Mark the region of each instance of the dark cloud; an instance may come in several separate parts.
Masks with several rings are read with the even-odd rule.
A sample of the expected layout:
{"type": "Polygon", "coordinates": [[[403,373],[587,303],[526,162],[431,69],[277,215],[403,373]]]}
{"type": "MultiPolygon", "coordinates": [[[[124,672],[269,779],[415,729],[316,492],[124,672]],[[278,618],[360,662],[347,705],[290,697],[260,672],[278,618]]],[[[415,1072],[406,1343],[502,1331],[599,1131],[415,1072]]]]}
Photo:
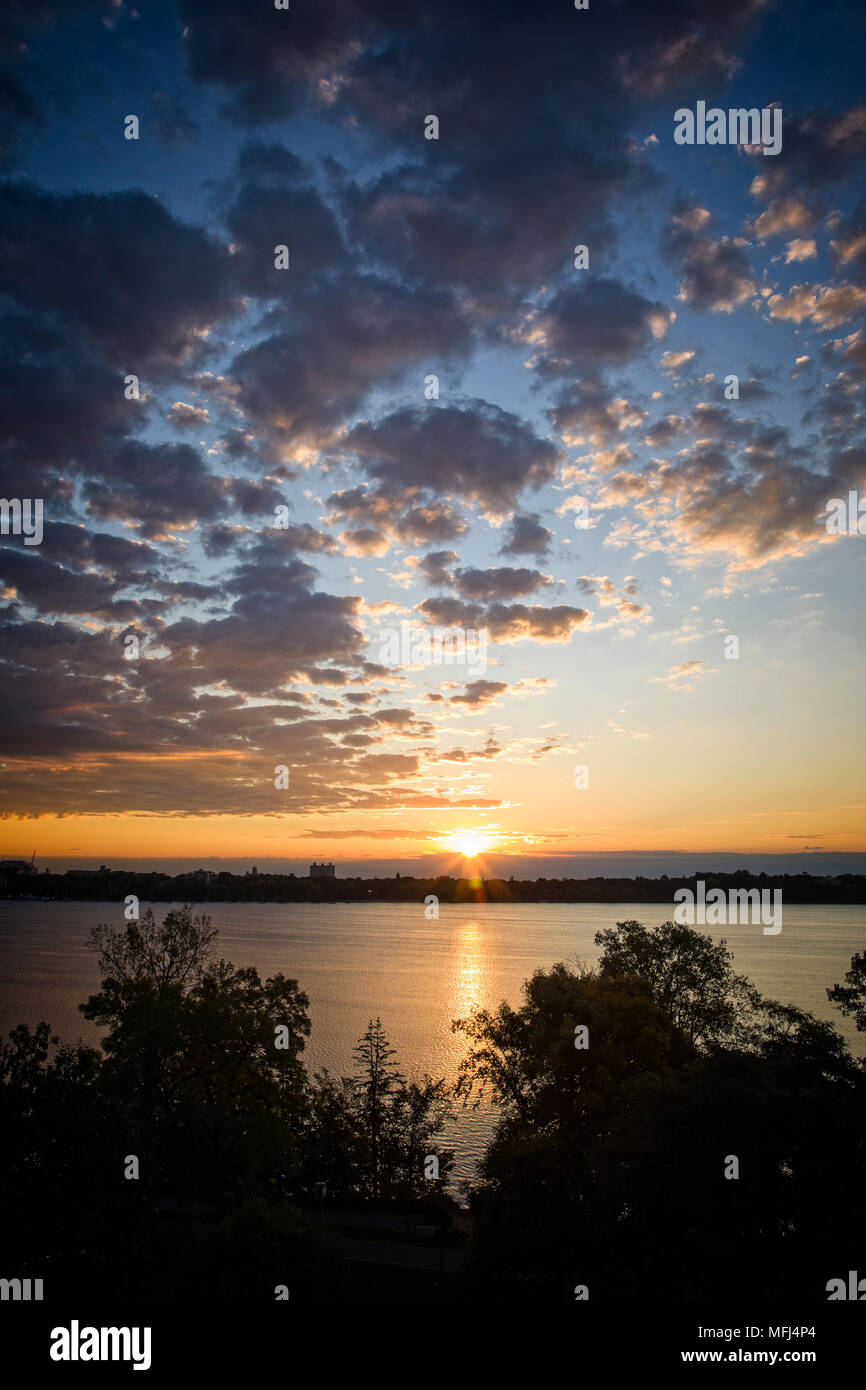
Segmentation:
{"type": "Polygon", "coordinates": [[[688,427],[683,417],[671,413],[656,422],[646,430],[644,437],[646,444],[653,448],[667,447],[688,427]]]}
{"type": "Polygon", "coordinates": [[[528,148],[525,134],[516,146],[498,141],[480,162],[468,161],[465,166],[434,173],[426,162],[393,169],[363,188],[352,186],[344,194],[345,211],[352,234],[371,257],[382,259],[413,279],[470,287],[489,317],[511,301],[513,291],[531,286],[571,265],[575,236],[570,229],[591,226],[595,245],[613,242],[614,233],[607,220],[606,203],[630,175],[627,163],[601,160],[585,149],[573,148],[566,155],[548,140],[528,148]],[[527,204],[536,209],[532,219],[524,215],[527,204]]]}
{"type": "Polygon", "coordinates": [[[101,519],[127,522],[144,536],[154,538],[167,535],[174,526],[187,526],[214,520],[221,514],[225,504],[225,487],[206,468],[199,451],[189,444],[148,444],[135,439],[88,460],[89,476],[82,485],[82,497],[90,514],[101,519]]]}
{"type": "Polygon", "coordinates": [[[555,404],[548,412],[548,417],[554,427],[567,443],[575,445],[587,443],[600,446],[609,442],[625,430],[638,426],[646,417],[646,412],[639,406],[614,395],[611,389],[597,378],[589,377],[572,383],[558,398],[555,404]]]}
{"type": "Polygon", "coordinates": [[[709,0],[697,11],[684,0],[664,0],[650,8],[632,0],[592,16],[591,42],[587,40],[587,16],[560,6],[541,6],[530,13],[516,0],[469,6],[446,0],[435,15],[388,0],[375,0],[360,11],[347,0],[313,10],[244,12],[228,0],[179,0],[193,75],[229,91],[236,117],[253,122],[300,111],[305,106],[361,117],[404,143],[417,136],[410,124],[416,112],[437,111],[456,143],[483,142],[490,145],[519,129],[528,110],[553,116],[570,137],[581,123],[569,104],[578,89],[584,98],[583,121],[598,135],[628,92],[657,94],[683,81],[728,73],[733,63],[733,43],[761,10],[761,0],[709,0]]]}
{"type": "Polygon", "coordinates": [[[507,682],[479,679],[465,684],[464,690],[462,694],[451,696],[450,703],[469,707],[473,710],[481,709],[494,702],[497,696],[505,692],[508,688],[507,682]]]}
{"type": "Polygon", "coordinates": [[[731,70],[735,41],[761,7],[760,0],[707,0],[697,15],[684,0],[666,0],[650,7],[633,0],[585,16],[566,5],[542,5],[529,14],[518,0],[468,6],[449,0],[432,15],[394,0],[377,0],[359,10],[347,0],[316,10],[241,12],[228,0],[180,0],[192,74],[226,91],[233,116],[249,124],[303,112],[340,121],[405,158],[365,183],[344,179],[344,211],[353,236],[369,255],[426,284],[470,285],[477,304],[494,313],[516,291],[550,279],[570,262],[573,244],[589,235],[602,248],[614,240],[607,205],[624,187],[646,184],[650,171],[627,153],[631,98],[645,95],[651,70],[653,93],[731,70]],[[440,141],[424,141],[424,119],[430,113],[440,120],[440,141]]]}
{"type": "Polygon", "coordinates": [[[290,309],[272,311],[266,321],[271,336],[235,357],[231,371],[238,390],[238,402],[255,426],[289,451],[306,436],[318,437],[335,429],[347,415],[358,410],[372,388],[395,384],[416,364],[429,358],[442,359],[467,349],[470,333],[454,295],[438,289],[414,289],[380,277],[356,273],[301,287],[293,296],[290,309]]]}
{"type": "Polygon", "coordinates": [[[443,503],[438,502],[409,508],[398,517],[395,523],[395,534],[401,539],[419,543],[426,543],[456,539],[467,530],[467,526],[454,509],[443,503]]]}
{"type": "Polygon", "coordinates": [[[866,105],[858,104],[840,112],[812,110],[799,114],[785,112],[783,146],[779,154],[770,159],[755,155],[760,163],[752,187],[753,194],[768,205],[769,216],[764,226],[768,228],[783,217],[786,198],[808,210],[802,229],[814,224],[821,204],[812,195],[848,176],[866,160],[866,105]]]}
{"type": "Polygon", "coordinates": [[[541,557],[546,555],[554,534],[541,523],[538,514],[517,514],[512,518],[507,539],[499,552],[504,555],[514,555],[531,554],[541,557]]]}
{"type": "Polygon", "coordinates": [[[139,192],[51,194],[25,182],[7,182],[0,190],[0,292],[56,316],[65,331],[83,339],[120,373],[157,376],[172,372],[202,351],[202,336],[236,307],[228,291],[229,253],[200,228],[180,223],[157,198],[139,192]]]}
{"type": "Polygon", "coordinates": [[[498,600],[524,596],[550,584],[550,579],[539,571],[526,568],[499,567],[485,570],[470,568],[457,571],[453,585],[462,597],[469,600],[498,600]]]}
{"type": "Polygon", "coordinates": [[[830,254],[836,271],[844,274],[847,279],[860,286],[866,285],[866,203],[862,203],[848,216],[838,216],[833,223],[833,237],[830,243],[830,254]]]}
{"type": "Polygon", "coordinates": [[[104,365],[88,351],[73,343],[45,314],[9,306],[0,315],[0,455],[4,477],[9,479],[14,495],[19,492],[21,480],[45,476],[48,472],[85,469],[93,453],[145,424],[147,409],[142,401],[124,399],[124,375],[104,365]]]}
{"type": "Polygon", "coordinates": [[[149,611],[158,610],[163,605],[119,597],[119,591],[128,587],[129,579],[117,580],[105,574],[76,571],[47,560],[37,550],[11,545],[1,545],[0,550],[0,577],[5,585],[15,590],[17,599],[40,613],[59,615],[86,615],[114,621],[129,621],[146,616],[149,611]]]}
{"type": "Polygon", "coordinates": [[[494,603],[487,606],[465,602],[458,599],[434,597],[424,600],[418,607],[435,624],[473,629],[487,629],[492,640],[506,642],[533,640],[543,642],[564,642],[569,640],[573,631],[589,619],[588,610],[559,604],[548,608],[537,605],[494,603]]]}
{"type": "Polygon", "coordinates": [[[374,423],[363,422],[350,431],[344,445],[361,462],[371,479],[388,490],[408,488],[449,493],[477,502],[497,513],[513,510],[523,489],[538,489],[553,478],[559,453],[553,445],[538,438],[529,426],[511,413],[476,399],[463,407],[403,408],[374,423]]]}
{"type": "Polygon", "coordinates": [[[315,188],[288,188],[248,183],[241,187],[226,215],[226,222],[232,245],[232,270],[238,285],[247,294],[268,297],[290,295],[301,282],[322,270],[337,271],[346,264],[347,254],[336,219],[315,188]],[[279,245],[288,249],[289,269],[276,269],[275,248],[279,245]]]}
{"type": "Polygon", "coordinates": [[[432,587],[451,587],[453,580],[453,568],[458,560],[458,554],[454,550],[430,552],[422,557],[419,566],[420,570],[428,584],[432,587]]]}
{"type": "Polygon", "coordinates": [[[308,163],[284,145],[253,138],[244,142],[237,157],[237,175],[242,184],[289,186],[310,185],[312,172],[308,163]]]}
{"type": "Polygon", "coordinates": [[[708,233],[712,220],[707,210],[699,207],[680,205],[675,209],[668,228],[665,246],[667,255],[682,276],[680,296],[690,307],[700,310],[729,313],[756,293],[755,280],[741,241],[727,237],[715,239],[708,233]]]}
{"type": "Polygon", "coordinates": [[[562,376],[581,371],[594,374],[604,368],[625,363],[665,335],[672,316],[670,310],[660,302],[650,300],[613,279],[599,278],[566,286],[555,294],[541,307],[529,313],[520,335],[531,343],[535,369],[544,376],[562,376]]]}

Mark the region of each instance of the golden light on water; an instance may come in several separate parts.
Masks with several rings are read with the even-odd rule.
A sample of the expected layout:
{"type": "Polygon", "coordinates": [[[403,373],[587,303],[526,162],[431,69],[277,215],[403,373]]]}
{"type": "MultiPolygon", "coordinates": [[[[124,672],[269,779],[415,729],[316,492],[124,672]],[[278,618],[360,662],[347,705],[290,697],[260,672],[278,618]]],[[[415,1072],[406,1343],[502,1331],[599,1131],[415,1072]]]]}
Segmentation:
{"type": "MultiPolygon", "coordinates": [[[[461,924],[453,939],[453,957],[450,968],[450,1001],[451,1017],[458,1018],[467,1017],[472,1011],[484,1003],[485,941],[486,933],[478,921],[470,920],[461,924]]],[[[454,1049],[455,1055],[462,1054],[462,1046],[454,1049]]]]}

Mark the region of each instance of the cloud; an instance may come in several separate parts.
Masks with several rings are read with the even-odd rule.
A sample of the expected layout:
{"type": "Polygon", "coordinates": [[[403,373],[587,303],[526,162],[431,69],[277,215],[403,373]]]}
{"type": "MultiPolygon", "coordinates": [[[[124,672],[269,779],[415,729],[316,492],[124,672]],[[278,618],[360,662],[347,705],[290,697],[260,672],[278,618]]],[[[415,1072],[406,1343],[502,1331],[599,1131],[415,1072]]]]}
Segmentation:
{"type": "Polygon", "coordinates": [[[79,337],[114,366],[120,387],[124,373],[163,377],[201,354],[208,333],[238,307],[229,289],[227,251],[202,229],[179,222],[158,199],[139,191],[58,194],[43,192],[28,182],[6,182],[0,197],[0,291],[17,303],[52,312],[75,339],[79,337]]]}
{"type": "Polygon", "coordinates": [[[339,541],[347,554],[357,557],[380,556],[386,553],[390,547],[389,537],[383,532],[370,527],[344,531],[340,534],[339,541]]]}
{"type": "Polygon", "coordinates": [[[665,248],[668,258],[679,270],[682,278],[678,297],[692,308],[714,312],[730,313],[755,293],[755,282],[740,239],[725,237],[715,240],[705,230],[710,224],[710,216],[706,209],[680,204],[672,215],[666,234],[665,248]]]}
{"type": "Polygon", "coordinates": [[[268,183],[246,183],[239,188],[225,218],[232,245],[232,273],[243,292],[268,298],[292,296],[298,286],[324,269],[335,272],[347,263],[347,253],[336,217],[315,188],[275,187],[268,183]],[[289,269],[275,268],[275,246],[286,245],[289,255],[289,269]]]}
{"type": "Polygon", "coordinates": [[[736,66],[736,57],[730,47],[731,39],[752,23],[764,8],[764,0],[738,0],[726,10],[722,6],[710,5],[703,7],[699,15],[689,15],[674,7],[656,10],[660,22],[648,36],[629,25],[625,30],[626,44],[619,61],[621,81],[626,89],[643,97],[655,97],[687,81],[721,79],[731,76],[736,66]]]}
{"type": "Polygon", "coordinates": [[[790,191],[826,187],[845,177],[862,162],[866,153],[866,105],[859,104],[837,113],[815,110],[792,116],[786,111],[783,152],[772,162],[760,157],[760,172],[752,182],[752,193],[758,197],[775,197],[790,191]]]}
{"type": "Polygon", "coordinates": [[[450,704],[464,705],[474,710],[482,709],[495,702],[497,696],[505,692],[508,688],[507,682],[501,681],[491,681],[480,679],[465,684],[464,693],[449,697],[450,704]]]}
{"type": "Polygon", "coordinates": [[[810,284],[795,285],[785,294],[773,294],[767,300],[768,311],[773,318],[801,323],[807,320],[823,329],[834,329],[861,313],[866,305],[866,290],[851,284],[844,283],[834,286],[810,284]]]}
{"type": "Polygon", "coordinates": [[[631,404],[623,398],[614,396],[610,389],[598,380],[588,378],[576,382],[560,395],[556,403],[548,412],[549,419],[566,444],[571,447],[586,443],[601,446],[625,430],[637,427],[647,416],[640,406],[631,404]]]}
{"type": "Polygon", "coordinates": [[[866,450],[854,447],[832,450],[825,468],[816,467],[813,448],[793,444],[786,429],[739,418],[729,440],[701,437],[670,461],[653,461],[636,480],[614,477],[595,505],[621,505],[634,496],[633,521],[622,520],[608,537],[608,544],[634,546],[636,553],[666,552],[684,567],[716,559],[725,563],[729,579],[783,558],[800,555],[830,539],[821,521],[829,498],[843,495],[866,479],[866,450]]]}
{"type": "Polygon", "coordinates": [[[292,295],[290,305],[273,307],[265,322],[270,336],[235,356],[229,376],[237,388],[237,402],[256,430],[262,432],[289,458],[305,440],[315,442],[331,436],[347,415],[357,412],[372,389],[395,384],[418,362],[432,356],[442,360],[466,350],[470,334],[455,298],[447,290],[411,288],[377,276],[346,272],[318,280],[306,280],[292,295]]]}
{"type": "Polygon", "coordinates": [[[417,607],[435,624],[446,626],[461,626],[475,630],[486,628],[492,640],[509,643],[527,640],[543,642],[564,642],[569,640],[575,629],[588,621],[590,615],[587,610],[566,605],[558,605],[547,608],[536,605],[493,603],[486,607],[481,604],[470,604],[455,598],[427,598],[417,607]]]}
{"type": "Polygon", "coordinates": [[[453,568],[458,560],[458,554],[454,550],[442,551],[430,552],[421,559],[419,567],[428,584],[432,587],[451,587],[453,583],[453,568]]]}
{"type": "Polygon", "coordinates": [[[664,447],[671,443],[677,436],[688,427],[683,417],[673,414],[668,414],[648,428],[644,437],[646,443],[653,448],[664,447]]]}
{"type": "Polygon", "coordinates": [[[528,106],[541,105],[548,94],[561,109],[565,135],[580,127],[563,100],[577,88],[585,93],[589,110],[596,102],[605,117],[626,94],[656,95],[684,81],[728,75],[735,61],[732,46],[762,10],[761,0],[709,1],[698,15],[679,4],[656,4],[651,14],[636,0],[629,0],[611,14],[600,14],[588,46],[576,26],[574,12],[540,10],[529,26],[516,3],[495,8],[483,1],[471,9],[447,3],[432,39],[417,11],[375,0],[360,13],[346,0],[295,16],[242,14],[227,0],[179,0],[192,74],[230,93],[234,117],[250,122],[299,113],[307,105],[366,120],[396,138],[407,140],[403,128],[412,92],[437,92],[442,120],[466,142],[492,137],[512,125],[518,128],[528,106]],[[524,97],[514,108],[514,90],[524,97]],[[511,82],[503,84],[502,73],[510,73],[511,82]]]}
{"type": "Polygon", "coordinates": [[[663,371],[675,371],[693,359],[696,354],[692,351],[684,350],[679,352],[669,351],[665,352],[660,359],[659,364],[663,371]]]}
{"type": "Polygon", "coordinates": [[[785,264],[798,263],[816,257],[817,253],[815,239],[794,239],[785,246],[785,264]]]}
{"type": "Polygon", "coordinates": [[[453,582],[460,596],[469,600],[497,600],[524,596],[551,584],[550,578],[538,571],[525,568],[500,567],[484,570],[469,568],[457,571],[453,582]]]}
{"type": "Polygon", "coordinates": [[[841,268],[856,283],[861,285],[866,284],[866,204],[862,204],[849,216],[836,218],[833,225],[834,236],[830,243],[830,254],[837,270],[841,268]]]}
{"type": "Polygon", "coordinates": [[[518,332],[520,338],[532,346],[532,365],[542,376],[558,376],[580,371],[595,373],[605,367],[623,364],[646,349],[650,344],[663,338],[674,315],[661,302],[649,300],[615,280],[603,277],[588,283],[567,286],[554,294],[543,307],[530,312],[518,332]]]}
{"type": "Polygon", "coordinates": [[[196,407],[181,401],[175,401],[165,417],[176,429],[195,429],[204,427],[209,421],[209,415],[207,409],[196,407]]]}
{"type": "Polygon", "coordinates": [[[553,534],[548,528],[541,524],[538,514],[517,514],[511,518],[508,537],[500,552],[504,555],[513,555],[532,554],[542,558],[547,554],[553,534]]]}
{"type": "Polygon", "coordinates": [[[409,488],[420,493],[438,491],[474,501],[498,515],[516,509],[519,496],[526,488],[537,490],[554,477],[559,454],[553,445],[537,437],[529,426],[514,414],[476,399],[463,406],[405,407],[375,422],[362,422],[349,431],[343,444],[346,451],[354,456],[377,486],[392,493],[409,488]]]}
{"type": "Polygon", "coordinates": [[[820,223],[820,214],[817,209],[808,205],[800,195],[793,195],[773,199],[764,212],[757,217],[751,225],[753,233],[762,241],[774,236],[796,233],[810,233],[820,223]]]}
{"type": "Polygon", "coordinates": [[[784,123],[784,145],[780,155],[769,161],[754,150],[753,157],[759,161],[760,171],[752,181],[751,190],[754,197],[765,204],[765,209],[748,224],[748,231],[762,240],[778,235],[800,234],[806,236],[815,230],[825,216],[827,191],[836,183],[852,174],[866,157],[866,105],[856,105],[845,111],[833,113],[814,110],[795,115],[786,109],[784,123]]]}
{"type": "Polygon", "coordinates": [[[679,691],[689,691],[694,689],[696,680],[708,673],[705,660],[693,660],[672,666],[666,675],[652,678],[655,683],[662,683],[672,690],[679,691]]]}

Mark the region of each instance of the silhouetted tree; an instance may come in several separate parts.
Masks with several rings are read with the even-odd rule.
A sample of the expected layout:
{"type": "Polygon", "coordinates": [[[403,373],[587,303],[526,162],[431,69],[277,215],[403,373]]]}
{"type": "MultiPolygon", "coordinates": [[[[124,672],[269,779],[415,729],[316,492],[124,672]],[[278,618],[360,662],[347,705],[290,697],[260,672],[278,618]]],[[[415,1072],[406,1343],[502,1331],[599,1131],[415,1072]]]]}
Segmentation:
{"type": "Polygon", "coordinates": [[[371,1019],[366,1030],[353,1050],[357,1065],[351,1082],[360,1102],[360,1114],[369,1144],[369,1167],[372,1197],[378,1197],[380,1188],[380,1142],[387,1102],[392,1091],[404,1082],[404,1078],[392,1063],[395,1054],[377,1016],[375,1021],[371,1019]]]}
{"type": "Polygon", "coordinates": [[[310,1090],[311,1116],[307,1136],[308,1178],[327,1178],[330,1192],[337,1196],[413,1202],[444,1190],[453,1162],[453,1151],[441,1147],[436,1140],[450,1108],[450,1094],[444,1079],[434,1080],[427,1075],[407,1081],[394,1062],[396,1055],[378,1018],[372,1021],[354,1049],[357,1066],[353,1075],[336,1080],[325,1070],[315,1075],[310,1090]],[[424,1174],[425,1158],[436,1157],[439,1169],[439,1179],[428,1179],[424,1174]]]}
{"type": "Polygon", "coordinates": [[[689,926],[668,921],[653,930],[634,920],[626,920],[595,934],[595,943],[603,949],[598,963],[601,977],[617,979],[633,976],[648,985],[658,1006],[699,1045],[746,1041],[761,1009],[761,996],[746,977],[733,971],[733,957],[724,940],[714,943],[710,937],[689,926]]]}
{"type": "Polygon", "coordinates": [[[827,990],[828,999],[837,1004],[844,1015],[852,1018],[858,1031],[866,1032],[866,950],[852,957],[850,967],[845,976],[846,985],[837,984],[827,990]]]}
{"type": "Polygon", "coordinates": [[[80,1006],[86,1017],[106,1030],[101,1049],[62,1046],[46,1024],[15,1029],[0,1050],[0,1155],[6,1180],[0,1205],[5,1250],[20,1277],[51,1275],[53,1293],[95,1291],[106,1283],[137,1296],[187,1297],[196,1292],[271,1297],[273,1284],[292,1285],[292,1297],[334,1292],[343,1285],[328,1234],[301,1211],[318,1179],[342,1197],[409,1201],[438,1196],[437,1214],[449,1205],[443,1191],[454,1155],[434,1143],[449,1104],[444,1081],[403,1079],[379,1019],[371,1023],[355,1050],[356,1073],[335,1082],[325,1071],[309,1082],[301,1058],[310,1028],[307,996],[283,974],[262,981],[256,970],[213,959],[216,934],[208,918],[187,907],[169,910],[159,923],[151,910],[121,931],[102,925],[90,935],[103,975],[99,990],[80,1006]],[[429,1183],[424,1174],[424,1157],[439,1158],[439,1179],[429,1183]],[[125,1164],[134,1155],[139,1175],[128,1180],[125,1164]]]}
{"type": "Polygon", "coordinates": [[[453,1025],[470,1039],[459,1087],[467,1099],[482,1086],[490,1092],[501,1116],[472,1194],[474,1225],[472,1267],[480,1285],[569,1297],[575,1283],[589,1284],[594,1297],[724,1297],[732,1293],[823,1298],[826,1280],[853,1260],[866,1235],[864,1077],[835,1028],[792,1006],[761,999],[701,933],[649,932],[629,921],[604,936],[605,954],[597,974],[557,965],[526,982],[522,1007],[479,1012],[453,1025]],[[587,1047],[575,1048],[575,1027],[588,1028],[587,1047]],[[700,982],[704,963],[710,976],[705,991],[700,982]]]}
{"type": "Polygon", "coordinates": [[[215,934],[207,917],[196,917],[186,908],[168,913],[160,927],[149,914],[123,933],[102,929],[93,936],[103,969],[109,970],[98,993],[81,1006],[86,1017],[107,1028],[102,1083],[118,1112],[125,1114],[130,1151],[138,1154],[148,1181],[167,1191],[206,1199],[217,1210],[253,1193],[260,1184],[274,1184],[287,1195],[298,1168],[298,1138],[306,1110],[306,1078],[300,1055],[309,1032],[308,1001],[295,982],[279,974],[263,982],[254,968],[236,969],[230,962],[210,960],[215,934]]]}

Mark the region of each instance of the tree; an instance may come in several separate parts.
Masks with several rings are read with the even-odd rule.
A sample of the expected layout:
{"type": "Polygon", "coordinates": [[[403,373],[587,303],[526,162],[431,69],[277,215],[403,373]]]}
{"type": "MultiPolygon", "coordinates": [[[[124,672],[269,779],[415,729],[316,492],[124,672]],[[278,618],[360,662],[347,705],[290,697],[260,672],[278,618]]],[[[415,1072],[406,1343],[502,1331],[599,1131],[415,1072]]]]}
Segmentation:
{"type": "Polygon", "coordinates": [[[183,1193],[207,1201],[218,1211],[269,1184],[288,1194],[297,1176],[299,1135],[306,1112],[306,1079],[301,1056],[310,1028],[307,997],[294,982],[279,974],[263,982],[254,968],[237,969],[229,962],[210,959],[216,934],[206,916],[194,917],[189,907],[168,912],[159,926],[150,911],[123,933],[99,927],[91,939],[106,975],[98,993],[81,1006],[85,1016],[107,1028],[102,1081],[117,1113],[123,1113],[128,1145],[163,1192],[183,1193]]]}
{"type": "Polygon", "coordinates": [[[426,1074],[421,1078],[400,1083],[390,1096],[386,1109],[382,1141],[384,1184],[385,1191],[393,1198],[411,1201],[422,1199],[428,1200],[435,1194],[443,1195],[453,1163],[453,1151],[441,1147],[434,1139],[440,1133],[450,1109],[450,1097],[448,1085],[444,1079],[434,1080],[426,1074]],[[434,1156],[438,1161],[438,1178],[428,1179],[424,1172],[425,1160],[434,1156]]]}
{"type": "Polygon", "coordinates": [[[50,1268],[54,1293],[80,1291],[111,1268],[116,1289],[123,1287],[124,1258],[140,1251],[142,1206],[133,1192],[124,1192],[118,1155],[122,1153],[123,1130],[101,1090],[100,1052],[82,1044],[61,1044],[45,1021],[31,1030],[19,1024],[0,1047],[0,1166],[4,1175],[0,1191],[0,1228],[3,1232],[4,1259],[21,1276],[43,1277],[50,1268]]]}
{"type": "MultiPolygon", "coordinates": [[[[536,972],[523,986],[523,1003],[517,1011],[503,1001],[495,1013],[483,1009],[451,1025],[470,1039],[457,1089],[467,1103],[477,1094],[490,1093],[502,1116],[480,1166],[481,1182],[473,1193],[476,1264],[493,1282],[564,1291],[578,1250],[587,1267],[601,1259],[609,1211],[617,1212],[620,1192],[611,1190],[611,1149],[615,1149],[614,1137],[634,1111],[634,1096],[646,1077],[664,1076],[696,1054],[691,1043],[653,1001],[648,987],[637,980],[604,978],[586,971],[575,973],[562,963],[536,972]],[[586,1029],[587,1048],[576,1048],[576,1028],[586,1029]]],[[[620,1172],[619,1157],[613,1156],[613,1173],[620,1172]]]]}
{"type": "Polygon", "coordinates": [[[122,1000],[124,990],[145,979],[151,982],[158,992],[178,985],[185,987],[194,983],[200,978],[210,958],[218,932],[207,915],[193,915],[191,905],[167,912],[161,925],[157,924],[152,907],[148,907],[140,919],[120,931],[102,923],[92,930],[87,946],[98,954],[99,967],[103,977],[101,994],[92,998],[82,1009],[86,1016],[108,1024],[113,1016],[111,1010],[122,1000]]]}
{"type": "Polygon", "coordinates": [[[837,1004],[844,1015],[853,1018],[857,1031],[866,1032],[866,952],[855,953],[851,960],[851,965],[845,976],[846,985],[837,984],[827,990],[828,999],[837,1004]]]}
{"type": "Polygon", "coordinates": [[[360,1098],[360,1113],[369,1143],[369,1166],[371,1181],[371,1196],[378,1198],[380,1191],[381,1136],[389,1095],[396,1087],[404,1084],[404,1078],[391,1062],[396,1053],[390,1045],[378,1016],[375,1021],[371,1019],[365,1032],[352,1051],[358,1065],[352,1079],[355,1092],[360,1098]]]}
{"type": "MultiPolygon", "coordinates": [[[[862,1070],[854,1065],[837,1030],[799,1009],[767,1000],[738,1027],[743,995],[751,1008],[750,988],[716,953],[711,991],[702,995],[681,940],[667,972],[665,954],[626,923],[626,935],[638,943],[624,971],[573,972],[561,963],[527,981],[520,1009],[506,1003],[453,1024],[470,1039],[458,1086],[467,1101],[479,1088],[490,1094],[501,1115],[471,1196],[474,1219],[471,1265],[481,1286],[564,1296],[577,1283],[590,1284],[593,1297],[723,1297],[730,1292],[823,1297],[822,1271],[844,1268],[845,1250],[859,1247],[866,1232],[866,1203],[861,1176],[866,1154],[862,1070]],[[731,1156],[742,1166],[739,1178],[727,1180],[725,1169],[731,1156]],[[684,982],[685,1000],[668,990],[674,978],[684,982]],[[639,977],[634,961],[648,965],[649,980],[639,977]]],[[[706,958],[705,942],[697,938],[697,957],[706,958]]]]}
{"type": "Polygon", "coordinates": [[[658,1006],[700,1046],[747,1042],[758,1025],[762,1003],[761,996],[748,979],[732,970],[733,957],[724,940],[715,945],[710,937],[688,926],[668,921],[651,930],[634,920],[626,920],[595,934],[595,943],[603,948],[598,968],[602,978],[619,979],[634,976],[648,985],[658,1006]]]}
{"type": "Polygon", "coordinates": [[[443,1192],[453,1164],[453,1153],[436,1142],[450,1108],[450,1092],[445,1080],[425,1076],[407,1081],[393,1061],[396,1055],[378,1018],[370,1021],[354,1050],[357,1066],[354,1075],[336,1080],[325,1070],[315,1075],[309,1094],[311,1116],[305,1137],[307,1182],[327,1178],[329,1194],[341,1197],[413,1202],[443,1192]],[[424,1161],[432,1155],[438,1159],[439,1179],[427,1179],[424,1161]]]}

